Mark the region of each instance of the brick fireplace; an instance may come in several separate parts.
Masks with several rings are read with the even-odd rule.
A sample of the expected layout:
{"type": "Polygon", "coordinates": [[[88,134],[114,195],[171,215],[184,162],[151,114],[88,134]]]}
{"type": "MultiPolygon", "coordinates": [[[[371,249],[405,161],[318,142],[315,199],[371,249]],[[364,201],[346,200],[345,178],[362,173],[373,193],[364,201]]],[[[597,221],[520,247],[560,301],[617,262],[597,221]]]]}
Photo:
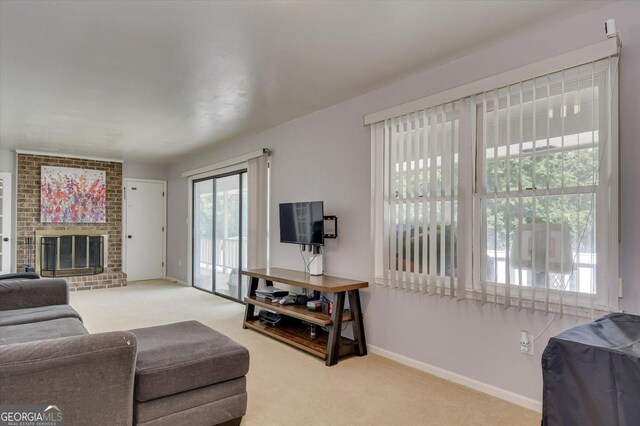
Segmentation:
{"type": "MultiPolygon", "coordinates": [[[[39,244],[43,238],[48,238],[47,242],[55,241],[50,236],[64,237],[56,243],[61,250],[60,242],[71,241],[75,252],[80,250],[81,239],[77,241],[67,238],[71,235],[100,235],[109,243],[104,245],[103,262],[103,272],[95,274],[96,269],[65,268],[78,270],[82,275],[64,277],[69,281],[71,291],[126,286],[126,275],[122,270],[122,163],[27,154],[18,154],[17,165],[17,270],[22,271],[28,258],[39,268],[35,271],[40,273],[42,252],[39,244]],[[67,167],[106,171],[106,223],[41,223],[40,218],[40,192],[41,166],[67,167]],[[26,244],[27,237],[32,238],[33,244],[26,244]]],[[[83,259],[79,254],[75,259],[83,259]]]]}

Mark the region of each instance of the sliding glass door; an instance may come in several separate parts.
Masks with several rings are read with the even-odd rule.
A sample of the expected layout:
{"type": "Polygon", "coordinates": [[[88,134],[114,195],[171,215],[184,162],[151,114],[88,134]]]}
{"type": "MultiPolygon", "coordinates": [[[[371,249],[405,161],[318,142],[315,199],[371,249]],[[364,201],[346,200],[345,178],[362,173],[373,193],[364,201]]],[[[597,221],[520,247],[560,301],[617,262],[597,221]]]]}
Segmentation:
{"type": "Polygon", "coordinates": [[[205,178],[193,182],[193,285],[197,288],[239,301],[246,292],[246,278],[242,277],[241,272],[246,267],[247,219],[247,187],[246,170],[229,174],[205,178]]]}

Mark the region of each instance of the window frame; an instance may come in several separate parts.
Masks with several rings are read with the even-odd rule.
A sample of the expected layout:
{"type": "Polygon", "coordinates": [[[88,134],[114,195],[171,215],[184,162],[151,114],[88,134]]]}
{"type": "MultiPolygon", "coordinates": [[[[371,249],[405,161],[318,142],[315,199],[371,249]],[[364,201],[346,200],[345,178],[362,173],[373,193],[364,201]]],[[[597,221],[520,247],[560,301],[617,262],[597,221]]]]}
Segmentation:
{"type": "MultiPolygon", "coordinates": [[[[222,293],[218,293],[197,287],[194,282],[194,270],[193,265],[195,260],[194,251],[195,242],[193,236],[195,224],[194,221],[194,193],[195,183],[204,181],[233,175],[247,173],[248,168],[246,160],[243,162],[234,164],[230,166],[210,170],[197,174],[191,175],[187,177],[187,193],[188,197],[187,206],[187,231],[188,236],[187,247],[187,259],[186,263],[187,275],[187,286],[192,287],[207,293],[213,294],[244,304],[243,298],[238,299],[230,297],[222,293]]],[[[242,185],[242,181],[248,178],[245,176],[240,178],[240,185],[242,185]]],[[[242,215],[240,215],[240,225],[242,222],[242,215]]],[[[242,287],[241,278],[239,287],[242,287]]],[[[239,261],[242,262],[242,254],[239,261]]],[[[239,277],[243,277],[240,273],[239,277]]],[[[240,263],[240,270],[242,267],[240,263]]]]}
{"type": "MultiPolygon", "coordinates": [[[[534,286],[513,284],[509,284],[510,290],[506,291],[507,283],[490,281],[486,276],[488,254],[486,237],[489,200],[506,200],[533,199],[537,196],[550,195],[567,195],[594,194],[594,226],[596,230],[606,226],[606,214],[600,210],[603,204],[596,201],[602,196],[603,189],[599,182],[606,182],[606,169],[599,170],[598,183],[593,185],[565,186],[550,188],[537,188],[534,181],[531,188],[507,188],[503,190],[491,192],[488,188],[486,172],[489,168],[490,162],[509,158],[509,147],[504,155],[498,154],[498,144],[493,144],[495,156],[491,161],[483,152],[489,151],[492,140],[484,140],[487,134],[483,126],[483,112],[486,108],[487,98],[486,94],[475,101],[475,115],[476,131],[474,140],[478,154],[476,158],[476,182],[474,190],[474,208],[481,210],[475,219],[474,227],[479,228],[480,247],[477,253],[480,262],[474,263],[474,268],[480,269],[475,276],[487,286],[502,289],[502,294],[507,294],[511,291],[518,291],[519,297],[526,295],[529,300],[534,298],[538,301],[544,301],[544,297],[548,297],[554,303],[560,300],[561,295],[578,301],[579,306],[591,303],[590,298],[595,298],[596,305],[605,306],[604,289],[599,278],[598,254],[596,250],[595,276],[595,293],[590,293],[568,290],[560,290],[548,287],[539,288],[534,286]]],[[[599,138],[596,143],[592,141],[589,147],[598,147],[598,153],[608,154],[605,148],[605,138],[600,137],[600,129],[608,128],[605,117],[600,112],[597,117],[599,138]]],[[[535,93],[539,77],[532,80],[534,103],[547,100],[547,110],[552,94],[548,92],[538,97],[535,93]]],[[[592,80],[593,87],[597,87],[598,93],[608,93],[606,82],[610,80],[607,76],[592,80]]],[[[493,109],[494,114],[499,110],[522,108],[522,105],[515,106],[510,104],[511,85],[506,88],[507,105],[503,108],[493,109]]],[[[589,148],[580,145],[568,148],[556,148],[552,152],[563,152],[576,151],[589,148]]],[[[606,97],[598,96],[598,111],[606,112],[606,97]]],[[[491,95],[494,105],[502,99],[498,88],[491,95]]],[[[548,148],[540,151],[540,155],[550,155],[548,148]]],[[[535,164],[536,151],[535,146],[530,154],[534,159],[535,164]]],[[[573,134],[563,133],[559,137],[564,138],[573,134]]],[[[510,159],[523,158],[523,153],[510,159]]],[[[563,92],[563,97],[574,92],[563,92]]],[[[509,261],[508,252],[505,261],[509,261]]],[[[597,249],[603,244],[597,244],[597,249]]],[[[565,103],[564,97],[561,104],[565,103]]]]}
{"type": "MultiPolygon", "coordinates": [[[[547,309],[560,301],[562,297],[577,301],[576,305],[564,305],[563,310],[580,312],[595,311],[609,312],[618,310],[618,277],[619,207],[619,143],[618,139],[619,55],[608,57],[605,82],[603,87],[605,96],[598,96],[598,103],[605,103],[600,115],[598,145],[600,154],[605,137],[610,146],[604,150],[598,183],[595,187],[595,231],[597,244],[596,267],[596,293],[592,294],[566,290],[548,289],[547,309]],[[609,124],[602,126],[603,116],[609,124]]],[[[464,164],[461,154],[458,158],[458,167],[469,169],[472,179],[465,184],[463,177],[459,176],[459,210],[466,201],[472,209],[470,228],[462,239],[460,226],[456,229],[458,246],[464,243],[468,236],[472,247],[462,257],[459,248],[456,252],[458,273],[455,279],[463,281],[462,287],[457,287],[458,298],[468,298],[486,301],[492,296],[495,302],[504,297],[504,284],[495,284],[494,291],[490,289],[480,290],[480,271],[478,259],[481,254],[480,240],[482,212],[480,196],[476,193],[480,168],[478,164],[477,114],[469,114],[464,124],[461,116],[459,154],[463,149],[463,127],[471,134],[470,161],[464,164]]],[[[371,179],[372,219],[371,224],[371,233],[374,243],[371,252],[373,281],[383,285],[387,284],[382,259],[389,254],[381,246],[387,246],[389,241],[385,239],[384,226],[388,226],[388,188],[383,188],[384,177],[382,171],[389,167],[382,143],[386,137],[383,122],[372,124],[371,179]]],[[[511,290],[521,291],[521,306],[529,305],[534,307],[545,301],[536,295],[532,287],[510,284],[511,290]]],[[[476,95],[458,100],[462,102],[470,98],[474,113],[477,106],[476,95]]],[[[606,58],[590,61],[597,62],[606,58]]],[[[462,220],[458,214],[458,223],[462,220]]],[[[576,191],[582,193],[584,188],[576,191]]]]}

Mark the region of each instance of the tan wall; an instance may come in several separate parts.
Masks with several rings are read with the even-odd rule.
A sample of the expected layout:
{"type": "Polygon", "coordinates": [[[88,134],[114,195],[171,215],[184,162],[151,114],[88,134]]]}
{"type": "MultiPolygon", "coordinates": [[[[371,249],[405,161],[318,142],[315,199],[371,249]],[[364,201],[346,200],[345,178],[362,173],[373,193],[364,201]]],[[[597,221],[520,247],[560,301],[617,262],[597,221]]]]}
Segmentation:
{"type": "MultiPolygon", "coordinates": [[[[23,270],[26,257],[25,237],[34,237],[37,230],[108,230],[109,247],[105,267],[105,272],[120,272],[122,268],[122,163],[33,155],[19,154],[17,162],[17,251],[16,262],[18,271],[23,270]],[[89,224],[83,223],[40,223],[40,186],[41,166],[70,167],[106,171],[106,223],[89,224]]],[[[33,252],[32,259],[36,258],[33,252]]]]}

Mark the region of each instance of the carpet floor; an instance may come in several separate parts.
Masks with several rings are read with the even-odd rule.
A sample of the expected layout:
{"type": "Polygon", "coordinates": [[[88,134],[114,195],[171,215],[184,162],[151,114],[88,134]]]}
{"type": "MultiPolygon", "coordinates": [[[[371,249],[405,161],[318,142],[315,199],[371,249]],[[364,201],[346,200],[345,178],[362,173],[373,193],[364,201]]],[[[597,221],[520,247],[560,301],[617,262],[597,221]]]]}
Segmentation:
{"type": "Polygon", "coordinates": [[[373,354],[343,359],[335,366],[328,368],[320,359],[251,330],[244,330],[241,325],[244,311],[243,305],[195,289],[164,281],[131,282],[127,287],[71,292],[71,304],[82,316],[88,330],[93,333],[137,328],[188,320],[197,320],[228,336],[248,348],[251,356],[251,366],[247,377],[248,389],[248,408],[242,425],[489,425],[493,426],[540,425],[540,414],[535,412],[439,378],[373,354]]]}

